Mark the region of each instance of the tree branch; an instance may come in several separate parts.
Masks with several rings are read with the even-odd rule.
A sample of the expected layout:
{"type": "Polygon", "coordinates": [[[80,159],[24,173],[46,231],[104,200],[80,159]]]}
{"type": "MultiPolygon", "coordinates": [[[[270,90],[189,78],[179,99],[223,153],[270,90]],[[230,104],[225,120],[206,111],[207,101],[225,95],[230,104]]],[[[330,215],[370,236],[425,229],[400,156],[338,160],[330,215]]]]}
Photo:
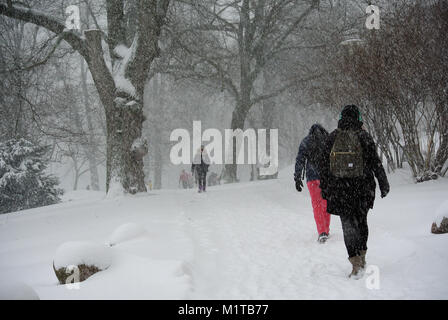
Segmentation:
{"type": "Polygon", "coordinates": [[[15,5],[11,3],[10,5],[0,4],[0,15],[1,15],[27,22],[43,27],[56,34],[61,36],[62,39],[69,43],[71,47],[82,55],[87,57],[87,49],[84,40],[77,34],[73,31],[65,29],[65,25],[56,19],[40,11],[30,8],[26,8],[15,5]]]}

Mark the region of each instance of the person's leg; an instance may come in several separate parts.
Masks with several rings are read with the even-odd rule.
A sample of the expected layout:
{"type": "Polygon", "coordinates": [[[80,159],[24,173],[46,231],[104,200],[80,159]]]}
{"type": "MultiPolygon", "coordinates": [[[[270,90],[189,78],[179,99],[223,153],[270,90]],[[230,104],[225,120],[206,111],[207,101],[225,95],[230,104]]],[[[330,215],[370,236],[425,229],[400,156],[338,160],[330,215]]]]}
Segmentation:
{"type": "Polygon", "coordinates": [[[348,212],[347,214],[340,216],[344,236],[344,240],[347,250],[349,257],[357,256],[361,255],[361,251],[367,250],[368,231],[367,218],[367,211],[358,211],[356,212],[348,212]]]}
{"type": "Polygon", "coordinates": [[[198,180],[198,185],[200,193],[201,192],[203,188],[202,184],[202,180],[201,175],[202,175],[201,171],[198,170],[197,176],[198,180]]]}
{"type": "Polygon", "coordinates": [[[206,191],[206,174],[205,170],[202,174],[202,181],[203,191],[206,191]]]}
{"type": "Polygon", "coordinates": [[[343,231],[344,241],[347,251],[349,258],[351,258],[359,255],[359,228],[358,228],[355,216],[352,212],[349,212],[340,216],[343,231]]]}
{"type": "Polygon", "coordinates": [[[367,244],[369,232],[368,228],[367,219],[367,212],[365,211],[366,212],[363,211],[359,217],[360,233],[360,250],[367,250],[367,244]]]}
{"type": "Polygon", "coordinates": [[[319,196],[321,197],[322,201],[322,212],[324,223],[325,232],[328,234],[329,234],[330,230],[331,216],[332,215],[327,212],[327,200],[323,199],[321,193],[320,186],[319,189],[319,196]]]}
{"type": "Polygon", "coordinates": [[[325,232],[328,233],[327,226],[326,218],[325,214],[328,215],[326,212],[326,202],[321,196],[319,185],[319,180],[314,180],[312,181],[308,181],[307,184],[311,199],[314,215],[315,222],[317,227],[317,230],[319,235],[325,232]],[[322,202],[325,201],[325,204],[322,202]]]}
{"type": "Polygon", "coordinates": [[[327,202],[324,198],[323,200],[320,187],[320,180],[318,180],[318,187],[317,185],[318,193],[317,195],[320,205],[319,207],[323,222],[324,232],[328,235],[330,231],[330,228],[331,216],[327,211],[327,202]]]}
{"type": "Polygon", "coordinates": [[[367,211],[363,211],[356,209],[341,216],[341,220],[346,248],[349,256],[349,260],[352,265],[352,273],[348,276],[358,279],[362,276],[366,263],[365,256],[366,258],[368,233],[367,220],[367,211]]]}
{"type": "Polygon", "coordinates": [[[367,244],[369,232],[368,228],[367,219],[367,214],[368,210],[364,211],[362,211],[359,219],[360,231],[360,253],[362,261],[362,267],[365,268],[366,264],[367,244]]]}

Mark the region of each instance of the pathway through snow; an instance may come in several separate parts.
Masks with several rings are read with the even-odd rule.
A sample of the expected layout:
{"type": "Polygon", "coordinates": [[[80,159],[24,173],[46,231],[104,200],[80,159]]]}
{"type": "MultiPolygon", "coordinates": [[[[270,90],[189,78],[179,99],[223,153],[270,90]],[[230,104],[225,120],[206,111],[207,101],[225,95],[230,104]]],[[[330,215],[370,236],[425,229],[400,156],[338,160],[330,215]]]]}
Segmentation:
{"type": "MultiPolygon", "coordinates": [[[[316,242],[317,234],[313,218],[310,200],[307,191],[298,194],[288,179],[213,188],[205,194],[194,194],[192,200],[187,201],[184,211],[189,222],[187,229],[196,243],[193,263],[195,290],[192,298],[231,299],[326,299],[438,298],[448,296],[448,290],[444,281],[444,267],[448,267],[448,255],[442,251],[448,240],[446,236],[437,238],[429,234],[428,229],[430,224],[421,218],[414,222],[412,218],[423,214],[415,211],[423,208],[410,203],[396,203],[395,200],[404,196],[413,197],[409,190],[393,190],[390,199],[378,199],[374,210],[370,212],[370,235],[368,259],[372,271],[378,267],[379,278],[367,277],[358,281],[349,280],[346,276],[351,270],[346,254],[339,217],[332,216],[330,239],[324,246],[316,242]],[[413,234],[405,234],[401,228],[409,222],[421,223],[413,234]],[[371,279],[379,279],[380,290],[369,289],[366,283],[371,279]],[[400,211],[394,210],[398,204],[400,211]]],[[[441,200],[446,192],[427,185],[420,196],[421,207],[436,207],[437,204],[421,198],[432,193],[433,199],[441,200]]],[[[413,185],[414,190],[420,186],[413,185]]],[[[416,228],[415,223],[410,229],[416,228]]]]}
{"type": "Polygon", "coordinates": [[[339,218],[332,216],[330,238],[325,245],[317,244],[317,234],[307,188],[301,194],[295,191],[290,167],[278,180],[217,186],[209,188],[206,194],[199,194],[192,190],[166,190],[115,199],[104,199],[97,196],[93,199],[78,199],[58,205],[0,216],[0,290],[5,279],[19,280],[30,286],[44,299],[140,298],[197,299],[390,299],[429,298],[444,299],[448,298],[448,286],[445,279],[448,265],[448,235],[432,235],[429,231],[437,207],[447,197],[448,179],[415,185],[392,181],[391,194],[385,199],[377,199],[374,210],[369,213],[370,236],[367,261],[379,268],[380,290],[367,289],[365,279],[354,281],[347,278],[350,268],[346,255],[339,218]],[[119,236],[120,243],[112,247],[115,259],[111,268],[88,278],[78,291],[68,290],[57,284],[51,265],[56,248],[63,242],[74,240],[87,240],[105,244],[116,228],[128,223],[133,223],[148,231],[133,239],[119,236]]]}

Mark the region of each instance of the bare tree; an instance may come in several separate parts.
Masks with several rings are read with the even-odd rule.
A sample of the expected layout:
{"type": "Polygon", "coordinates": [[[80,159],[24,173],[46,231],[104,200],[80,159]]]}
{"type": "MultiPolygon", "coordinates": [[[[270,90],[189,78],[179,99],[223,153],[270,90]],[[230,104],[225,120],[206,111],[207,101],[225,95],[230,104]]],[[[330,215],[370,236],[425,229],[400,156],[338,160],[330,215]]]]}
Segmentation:
{"type": "Polygon", "coordinates": [[[63,40],[84,58],[88,66],[106,114],[107,130],[107,178],[106,187],[107,191],[112,182],[121,185],[124,191],[132,193],[146,190],[144,182],[143,163],[142,159],[146,152],[146,144],[141,142],[142,124],[144,120],[142,103],[144,86],[147,79],[151,63],[159,53],[158,42],[162,27],[168,10],[169,0],[135,1],[136,13],[135,32],[131,35],[131,39],[127,39],[127,29],[124,0],[106,0],[107,24],[107,36],[99,29],[86,30],[83,34],[78,31],[66,29],[62,19],[58,19],[52,13],[39,10],[33,7],[27,7],[19,2],[9,1],[0,4],[0,15],[35,24],[52,32],[57,38],[55,46],[63,40]],[[109,50],[107,59],[103,51],[102,41],[105,37],[109,50]],[[112,67],[107,67],[109,61],[112,67]]]}
{"type": "MultiPolygon", "coordinates": [[[[287,81],[277,86],[265,87],[269,92],[262,92],[254,90],[256,83],[262,75],[266,65],[275,59],[281,52],[298,49],[292,41],[292,36],[305,26],[306,21],[313,11],[317,9],[319,1],[311,0],[284,0],[280,1],[264,0],[252,1],[248,0],[238,1],[226,1],[210,0],[201,2],[184,0],[179,2],[183,5],[177,10],[184,11],[183,20],[176,22],[170,29],[173,46],[181,48],[181,54],[174,56],[171,62],[171,71],[182,77],[189,77],[203,82],[207,81],[231,94],[235,102],[232,113],[230,128],[234,130],[239,129],[244,129],[245,121],[250,110],[256,104],[280,94],[293,85],[295,81],[287,81]]],[[[226,170],[230,181],[237,181],[237,164],[226,165],[226,170]]],[[[233,143],[233,158],[236,159],[236,143],[233,143]]]]}
{"type": "Polygon", "coordinates": [[[382,18],[383,27],[379,31],[366,32],[361,41],[353,42],[341,48],[340,52],[334,56],[329,83],[322,92],[327,90],[329,101],[349,99],[363,107],[367,127],[378,141],[381,152],[386,158],[390,168],[400,167],[404,159],[408,162],[416,181],[425,181],[445,174],[444,169],[448,156],[448,150],[446,118],[448,102],[447,97],[447,51],[448,44],[446,38],[448,6],[445,1],[434,0],[427,3],[400,1],[395,2],[382,18]]]}

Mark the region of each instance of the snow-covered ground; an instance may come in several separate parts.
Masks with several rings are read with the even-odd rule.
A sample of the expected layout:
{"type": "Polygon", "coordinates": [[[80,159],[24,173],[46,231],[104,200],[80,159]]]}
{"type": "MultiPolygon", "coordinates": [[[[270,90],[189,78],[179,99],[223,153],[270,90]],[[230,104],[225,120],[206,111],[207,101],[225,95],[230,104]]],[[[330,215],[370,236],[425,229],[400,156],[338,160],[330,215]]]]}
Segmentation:
{"type": "Polygon", "coordinates": [[[391,176],[391,193],[384,199],[377,198],[374,209],[369,214],[370,233],[367,260],[371,272],[360,280],[349,280],[346,275],[352,270],[347,259],[339,218],[332,216],[330,238],[326,244],[319,245],[308,192],[297,193],[292,182],[292,166],[282,171],[278,180],[227,185],[211,187],[206,194],[199,194],[192,190],[165,190],[111,199],[99,192],[84,191],[67,194],[61,204],[14,213],[0,215],[0,298],[38,297],[42,299],[332,299],[448,299],[448,234],[436,235],[429,233],[438,207],[448,196],[448,178],[414,185],[405,172],[399,172],[391,176]],[[51,265],[61,244],[72,241],[79,241],[108,246],[111,256],[110,267],[81,283],[78,287],[59,285],[51,265]]]}

